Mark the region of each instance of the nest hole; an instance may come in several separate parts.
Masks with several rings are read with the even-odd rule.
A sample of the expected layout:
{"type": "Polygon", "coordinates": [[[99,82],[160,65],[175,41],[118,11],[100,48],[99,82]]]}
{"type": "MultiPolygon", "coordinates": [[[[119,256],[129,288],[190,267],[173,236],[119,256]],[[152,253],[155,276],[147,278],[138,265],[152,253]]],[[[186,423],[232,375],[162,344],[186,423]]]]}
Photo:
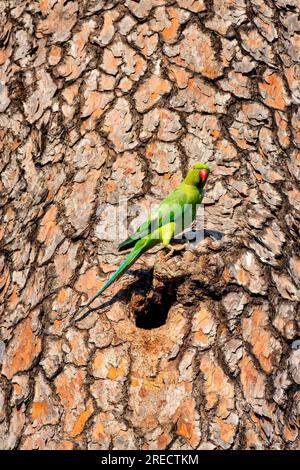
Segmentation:
{"type": "Polygon", "coordinates": [[[156,290],[152,290],[143,300],[140,305],[140,308],[135,309],[134,313],[135,323],[137,328],[146,329],[148,330],[158,328],[164,325],[167,321],[169,310],[176,301],[177,286],[170,284],[156,290]]]}

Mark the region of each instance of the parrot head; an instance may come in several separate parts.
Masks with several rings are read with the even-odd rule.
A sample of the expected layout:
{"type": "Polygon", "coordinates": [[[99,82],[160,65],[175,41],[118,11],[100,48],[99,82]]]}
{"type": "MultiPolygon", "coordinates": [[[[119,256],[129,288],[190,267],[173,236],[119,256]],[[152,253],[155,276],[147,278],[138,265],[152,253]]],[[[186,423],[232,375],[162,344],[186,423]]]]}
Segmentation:
{"type": "Polygon", "coordinates": [[[198,187],[202,189],[205,185],[209,174],[210,173],[210,169],[207,165],[198,163],[195,163],[191,169],[189,171],[185,179],[185,183],[191,184],[198,187]]]}

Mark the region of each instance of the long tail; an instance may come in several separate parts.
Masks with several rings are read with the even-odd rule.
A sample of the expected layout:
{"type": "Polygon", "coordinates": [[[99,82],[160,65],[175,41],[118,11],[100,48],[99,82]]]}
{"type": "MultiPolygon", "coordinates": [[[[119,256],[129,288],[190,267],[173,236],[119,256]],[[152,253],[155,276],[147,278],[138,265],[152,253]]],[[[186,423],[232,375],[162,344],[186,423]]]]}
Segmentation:
{"type": "Polygon", "coordinates": [[[84,317],[77,317],[78,314],[82,312],[85,308],[89,307],[94,300],[99,296],[115,281],[121,277],[140,256],[149,249],[156,245],[159,241],[158,239],[154,239],[151,235],[137,241],[134,247],[128,256],[113,275],[109,279],[96,293],[88,302],[81,307],[77,313],[75,321],[82,319],[84,317]]]}

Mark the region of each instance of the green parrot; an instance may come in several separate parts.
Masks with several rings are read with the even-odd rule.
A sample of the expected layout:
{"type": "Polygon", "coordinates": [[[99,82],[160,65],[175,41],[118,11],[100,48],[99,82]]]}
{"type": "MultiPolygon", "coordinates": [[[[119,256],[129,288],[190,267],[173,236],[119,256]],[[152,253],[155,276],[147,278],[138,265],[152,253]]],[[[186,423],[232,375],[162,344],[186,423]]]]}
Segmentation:
{"type": "MultiPolygon", "coordinates": [[[[151,213],[147,220],[139,226],[135,233],[121,243],[118,247],[118,251],[126,250],[132,248],[130,253],[117,270],[92,298],[84,305],[80,309],[77,313],[79,313],[86,308],[115,281],[123,275],[141,255],[161,242],[166,247],[170,247],[170,241],[177,235],[187,228],[196,216],[197,204],[201,203],[204,193],[204,189],[210,170],[206,164],[195,163],[183,181],[178,187],[163,199],[155,211],[151,213]]],[[[171,252],[175,251],[171,246],[171,252]]]]}

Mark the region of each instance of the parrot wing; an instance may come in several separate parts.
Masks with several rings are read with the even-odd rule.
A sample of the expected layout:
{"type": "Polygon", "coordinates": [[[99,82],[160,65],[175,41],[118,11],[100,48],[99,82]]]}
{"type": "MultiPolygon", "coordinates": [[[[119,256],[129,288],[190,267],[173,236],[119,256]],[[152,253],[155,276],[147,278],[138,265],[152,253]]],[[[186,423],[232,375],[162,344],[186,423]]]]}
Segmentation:
{"type": "Polygon", "coordinates": [[[179,187],[163,199],[156,210],[150,215],[146,221],[139,226],[134,234],[129,237],[118,246],[118,252],[132,247],[136,242],[138,240],[154,232],[156,229],[172,222],[182,215],[184,205],[189,203],[188,193],[181,188],[179,187]]]}

